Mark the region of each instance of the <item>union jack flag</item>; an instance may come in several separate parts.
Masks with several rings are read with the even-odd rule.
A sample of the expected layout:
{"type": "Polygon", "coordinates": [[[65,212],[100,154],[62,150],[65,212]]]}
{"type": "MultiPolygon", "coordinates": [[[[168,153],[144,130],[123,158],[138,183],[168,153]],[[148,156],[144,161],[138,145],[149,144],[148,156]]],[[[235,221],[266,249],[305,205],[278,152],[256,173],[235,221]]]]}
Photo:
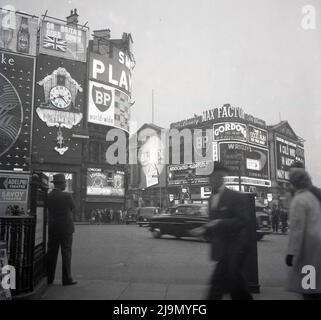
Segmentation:
{"type": "Polygon", "coordinates": [[[50,49],[59,50],[65,52],[66,52],[67,46],[67,41],[63,40],[62,39],[50,36],[45,36],[43,43],[43,47],[46,48],[50,49]]]}

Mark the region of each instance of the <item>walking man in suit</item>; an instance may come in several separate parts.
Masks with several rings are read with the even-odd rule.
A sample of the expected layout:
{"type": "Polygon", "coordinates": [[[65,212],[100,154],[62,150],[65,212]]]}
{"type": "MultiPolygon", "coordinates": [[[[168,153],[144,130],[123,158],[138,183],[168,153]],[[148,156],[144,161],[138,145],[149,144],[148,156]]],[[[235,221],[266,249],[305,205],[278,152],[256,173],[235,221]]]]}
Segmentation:
{"type": "Polygon", "coordinates": [[[214,171],[210,178],[212,189],[212,194],[209,200],[209,212],[210,222],[203,226],[192,230],[193,235],[198,236],[204,235],[211,240],[211,259],[217,262],[211,280],[211,284],[207,299],[210,300],[218,300],[222,299],[224,293],[230,293],[232,300],[251,300],[253,299],[247,288],[247,284],[242,274],[242,269],[246,258],[249,252],[250,244],[249,218],[247,215],[242,197],[240,193],[226,188],[224,182],[224,178],[229,171],[219,163],[215,161],[214,166],[214,171]]]}
{"type": "Polygon", "coordinates": [[[64,174],[57,174],[53,176],[54,189],[48,196],[48,240],[47,263],[47,268],[48,284],[52,284],[55,277],[55,272],[59,247],[61,247],[62,261],[62,285],[73,285],[78,283],[72,279],[71,272],[72,243],[74,230],[73,216],[72,212],[75,207],[74,201],[69,193],[63,192],[66,187],[66,183],[64,174]]]}

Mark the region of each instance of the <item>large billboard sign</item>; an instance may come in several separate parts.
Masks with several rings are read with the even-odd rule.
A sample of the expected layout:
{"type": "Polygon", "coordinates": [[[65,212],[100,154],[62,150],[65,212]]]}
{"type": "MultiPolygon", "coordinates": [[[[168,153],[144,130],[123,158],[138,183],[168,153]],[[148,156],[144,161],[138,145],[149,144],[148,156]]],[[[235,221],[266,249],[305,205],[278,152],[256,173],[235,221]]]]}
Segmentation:
{"type": "Polygon", "coordinates": [[[63,58],[67,59],[80,61],[85,62],[86,60],[87,33],[87,29],[79,26],[69,25],[55,21],[49,21],[43,20],[41,26],[40,39],[39,52],[45,54],[63,58]]]}
{"type": "Polygon", "coordinates": [[[115,47],[113,47],[112,55],[102,55],[94,53],[90,53],[89,64],[89,78],[92,80],[112,86],[124,92],[130,96],[132,89],[132,74],[133,62],[129,56],[115,47]]]}
{"type": "Polygon", "coordinates": [[[220,157],[222,164],[230,170],[230,176],[237,176],[241,175],[249,178],[269,180],[269,171],[268,150],[262,148],[256,147],[243,143],[234,143],[222,142],[220,145],[220,157]]]}
{"type": "Polygon", "coordinates": [[[209,184],[209,178],[200,174],[203,171],[208,167],[209,163],[205,161],[201,162],[189,164],[185,164],[169,165],[168,168],[168,185],[183,185],[192,184],[190,185],[199,184],[209,184]],[[189,172],[191,173],[193,178],[189,179],[189,172]]]}
{"type": "Polygon", "coordinates": [[[268,147],[268,135],[266,130],[258,128],[254,126],[250,125],[248,125],[248,142],[256,145],[264,147],[268,147]]]}
{"type": "Polygon", "coordinates": [[[23,13],[14,11],[14,8],[10,6],[5,7],[0,9],[0,49],[2,49],[23,54],[36,56],[37,35],[38,25],[38,17],[33,17],[23,13]]]}
{"type": "Polygon", "coordinates": [[[111,53],[103,55],[91,52],[89,59],[89,73],[88,94],[88,122],[108,126],[116,127],[129,132],[129,123],[131,102],[132,80],[132,71],[134,64],[130,57],[122,51],[113,46],[111,53]]]}
{"type": "Polygon", "coordinates": [[[261,127],[266,127],[266,125],[265,121],[248,114],[244,112],[242,108],[238,107],[231,106],[230,104],[226,104],[221,107],[216,108],[204,111],[202,115],[202,122],[215,121],[238,121],[242,120],[248,123],[253,123],[251,124],[257,125],[261,127]]]}
{"type": "Polygon", "coordinates": [[[37,60],[37,71],[35,97],[34,128],[34,135],[38,143],[33,145],[34,153],[43,158],[50,156],[51,160],[58,159],[64,156],[76,159],[77,163],[81,160],[81,147],[78,141],[72,139],[72,133],[80,128],[82,124],[83,118],[84,99],[85,63],[63,59],[55,57],[40,55],[37,60]]]}
{"type": "Polygon", "coordinates": [[[99,168],[88,168],[87,175],[87,195],[92,196],[119,196],[123,197],[125,195],[124,178],[124,171],[112,171],[99,168]]]}
{"type": "Polygon", "coordinates": [[[28,193],[29,185],[29,175],[21,175],[13,173],[1,173],[0,176],[0,216],[10,212],[10,208],[18,205],[19,209],[23,209],[26,214],[27,210],[28,193]]]}
{"type": "Polygon", "coordinates": [[[89,81],[88,104],[88,122],[89,122],[106,126],[111,126],[115,127],[120,128],[128,132],[129,130],[130,103],[130,99],[128,95],[121,91],[113,87],[100,83],[92,81],[89,81]]]}
{"type": "Polygon", "coordinates": [[[25,171],[29,171],[29,163],[31,139],[31,124],[33,100],[34,72],[34,67],[35,61],[33,57],[24,56],[3,51],[0,50],[0,170],[10,171],[14,169],[19,169],[25,171]]]}
{"type": "Polygon", "coordinates": [[[247,129],[245,124],[238,123],[236,122],[225,122],[223,123],[218,123],[213,125],[213,139],[214,141],[225,140],[235,140],[246,141],[247,137],[247,129]]]}
{"type": "Polygon", "coordinates": [[[139,131],[139,137],[142,143],[141,147],[139,148],[138,157],[141,169],[141,187],[145,187],[147,188],[156,185],[163,186],[165,172],[164,171],[164,147],[156,131],[139,131]]]}
{"type": "Polygon", "coordinates": [[[276,174],[277,180],[284,181],[289,181],[289,173],[290,167],[294,161],[300,161],[304,163],[304,149],[295,143],[277,136],[276,135],[276,140],[275,144],[276,150],[275,149],[276,159],[276,174]]]}

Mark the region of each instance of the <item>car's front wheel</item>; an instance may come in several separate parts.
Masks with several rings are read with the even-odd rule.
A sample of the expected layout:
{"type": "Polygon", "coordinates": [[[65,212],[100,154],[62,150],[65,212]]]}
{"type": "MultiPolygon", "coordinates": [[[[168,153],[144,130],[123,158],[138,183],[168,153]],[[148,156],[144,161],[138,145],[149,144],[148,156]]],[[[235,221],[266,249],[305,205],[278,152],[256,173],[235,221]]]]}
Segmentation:
{"type": "Polygon", "coordinates": [[[160,238],[162,234],[161,234],[160,230],[155,230],[155,228],[152,232],[154,238],[160,239],[158,238],[160,238]]]}

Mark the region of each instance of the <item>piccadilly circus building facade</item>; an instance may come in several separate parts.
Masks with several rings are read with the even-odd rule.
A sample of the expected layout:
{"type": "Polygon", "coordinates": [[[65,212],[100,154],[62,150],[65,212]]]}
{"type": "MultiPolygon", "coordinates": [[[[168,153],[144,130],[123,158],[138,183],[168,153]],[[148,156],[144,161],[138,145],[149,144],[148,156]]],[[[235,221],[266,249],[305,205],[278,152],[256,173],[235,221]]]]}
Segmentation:
{"type": "Polygon", "coordinates": [[[298,160],[304,163],[304,141],[296,134],[287,121],[283,121],[275,125],[267,125],[265,121],[248,114],[241,108],[226,104],[220,107],[206,110],[200,115],[196,115],[192,118],[170,124],[170,129],[176,129],[182,132],[185,128],[193,132],[193,162],[188,164],[180,157],[181,163],[171,163],[167,165],[167,183],[168,203],[175,204],[185,202],[206,202],[211,192],[210,182],[207,168],[215,161],[219,161],[229,169],[229,174],[225,179],[226,187],[243,192],[251,192],[256,194],[256,199],[263,204],[280,203],[285,202],[286,194],[289,184],[289,169],[294,160],[298,160]],[[209,153],[211,154],[202,161],[196,161],[199,159],[209,153]]]}
{"type": "Polygon", "coordinates": [[[132,86],[132,72],[135,62],[132,50],[133,41],[130,33],[123,33],[121,38],[111,39],[110,29],[94,31],[90,41],[88,25],[79,23],[79,16],[75,8],[65,20],[51,17],[46,13],[41,18],[24,13],[0,9],[0,20],[10,16],[15,24],[1,32],[0,39],[0,119],[0,216],[7,214],[12,206],[17,206],[21,212],[26,213],[31,205],[29,200],[31,176],[35,173],[45,174],[49,182],[49,191],[55,187],[51,182],[54,174],[63,173],[67,182],[65,191],[72,194],[76,205],[74,220],[88,220],[93,209],[105,209],[122,210],[125,206],[125,192],[128,175],[128,164],[108,161],[106,153],[113,141],[107,141],[107,134],[115,128],[128,142],[132,86]]]}

